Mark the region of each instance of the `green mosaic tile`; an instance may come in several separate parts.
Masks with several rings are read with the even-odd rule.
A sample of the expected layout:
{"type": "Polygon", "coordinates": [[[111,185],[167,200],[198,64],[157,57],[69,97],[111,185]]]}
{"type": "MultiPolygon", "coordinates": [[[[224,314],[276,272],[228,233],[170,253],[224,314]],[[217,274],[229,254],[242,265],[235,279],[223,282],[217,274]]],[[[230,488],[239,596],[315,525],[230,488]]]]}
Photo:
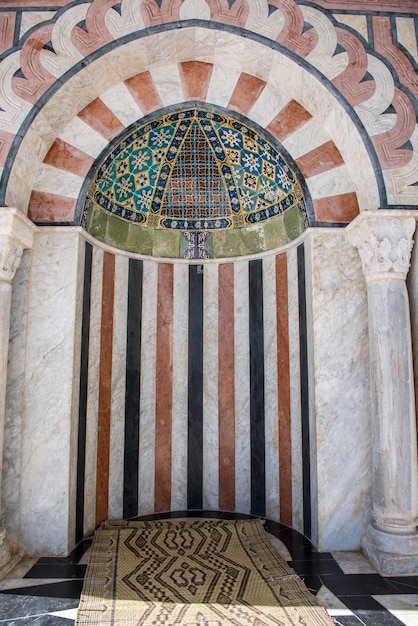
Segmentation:
{"type": "Polygon", "coordinates": [[[121,249],[126,249],[130,224],[117,218],[112,218],[108,220],[108,224],[106,236],[106,240],[108,244],[121,249]]]}
{"type": "Polygon", "coordinates": [[[96,208],[91,219],[91,224],[89,232],[94,237],[102,241],[105,241],[108,222],[111,216],[104,214],[100,209],[96,208]]]}
{"type": "Polygon", "coordinates": [[[154,230],[134,224],[129,224],[129,231],[126,246],[126,250],[140,254],[148,255],[152,255],[154,240],[154,230]]]}
{"type": "Polygon", "coordinates": [[[274,219],[268,221],[264,226],[265,249],[270,250],[278,248],[284,245],[290,241],[290,240],[286,231],[284,220],[284,216],[282,215],[274,219]]]}
{"type": "Polygon", "coordinates": [[[245,250],[244,254],[253,254],[263,252],[265,248],[264,225],[253,227],[246,229],[240,229],[238,232],[240,236],[243,246],[245,250]]]}
{"type": "Polygon", "coordinates": [[[158,230],[154,230],[154,245],[152,254],[157,257],[178,258],[180,257],[180,243],[181,233],[173,231],[170,232],[158,230]]]}
{"type": "Polygon", "coordinates": [[[287,235],[290,241],[295,239],[303,233],[304,229],[303,217],[301,214],[298,207],[295,206],[283,215],[284,223],[287,235]]]}

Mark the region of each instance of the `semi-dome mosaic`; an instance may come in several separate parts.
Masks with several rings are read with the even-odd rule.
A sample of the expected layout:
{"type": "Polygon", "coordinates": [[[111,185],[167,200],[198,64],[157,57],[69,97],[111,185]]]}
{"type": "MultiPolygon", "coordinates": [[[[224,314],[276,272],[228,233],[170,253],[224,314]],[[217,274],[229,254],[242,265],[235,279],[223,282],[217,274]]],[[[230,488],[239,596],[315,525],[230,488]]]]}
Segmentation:
{"type": "MultiPolygon", "coordinates": [[[[128,228],[136,227],[178,233],[180,247],[177,256],[182,256],[181,247],[190,247],[194,240],[192,233],[199,233],[200,248],[207,251],[200,257],[219,256],[211,250],[211,235],[219,232],[252,228],[290,212],[296,213],[299,225],[296,236],[303,230],[306,220],[306,210],[301,186],[287,160],[271,142],[240,120],[221,113],[194,108],[169,113],[133,127],[107,154],[96,168],[87,195],[84,211],[84,224],[94,235],[98,217],[102,220],[104,215],[128,224],[128,228]]],[[[115,244],[131,250],[132,246],[124,245],[120,236],[115,244]]],[[[253,251],[240,249],[234,252],[240,254],[253,251]]],[[[134,251],[149,253],[149,250],[138,249],[134,251]]]]}

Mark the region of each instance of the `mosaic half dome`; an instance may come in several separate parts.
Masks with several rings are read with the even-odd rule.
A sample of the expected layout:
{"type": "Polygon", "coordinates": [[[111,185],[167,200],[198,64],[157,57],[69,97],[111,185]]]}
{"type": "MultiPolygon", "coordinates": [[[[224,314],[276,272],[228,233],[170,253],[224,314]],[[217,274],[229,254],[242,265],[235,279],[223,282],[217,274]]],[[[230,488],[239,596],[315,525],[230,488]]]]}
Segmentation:
{"type": "Polygon", "coordinates": [[[130,128],[129,132],[113,146],[96,168],[88,191],[84,209],[84,226],[94,235],[111,244],[136,252],[161,256],[186,256],[194,242],[199,245],[202,253],[199,258],[245,254],[270,248],[261,243],[267,223],[280,217],[285,243],[302,232],[306,224],[305,203],[301,186],[288,160],[273,143],[242,121],[225,114],[193,108],[169,113],[130,128]],[[223,232],[238,232],[235,238],[228,237],[230,251],[218,249],[223,232]],[[250,231],[254,231],[254,243],[247,249],[250,231]],[[285,215],[292,224],[291,234],[286,230],[285,215]],[[247,241],[247,246],[237,245],[244,237],[247,241]],[[159,231],[159,235],[154,236],[144,231],[159,231]],[[105,226],[106,218],[117,222],[105,226]],[[158,242],[165,250],[154,249],[158,242]],[[116,242],[114,235],[119,230],[116,242]],[[246,238],[242,231],[248,231],[246,238]]]}

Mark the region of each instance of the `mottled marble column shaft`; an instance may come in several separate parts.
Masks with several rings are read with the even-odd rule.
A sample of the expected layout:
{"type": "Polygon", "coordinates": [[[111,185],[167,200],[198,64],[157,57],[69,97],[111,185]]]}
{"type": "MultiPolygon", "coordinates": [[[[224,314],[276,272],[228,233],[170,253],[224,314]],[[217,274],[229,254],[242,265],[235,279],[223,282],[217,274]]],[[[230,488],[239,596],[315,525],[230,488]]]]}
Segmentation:
{"type": "MultiPolygon", "coordinates": [[[[12,287],[11,283],[21,259],[23,249],[32,247],[34,227],[32,223],[15,209],[5,208],[0,208],[0,486],[1,480],[4,436],[5,410],[7,374],[7,361],[10,330],[10,314],[12,287]]],[[[22,556],[22,552],[18,550],[11,550],[5,541],[6,530],[0,527],[0,579],[4,577],[16,564],[22,556]]]]}
{"type": "Polygon", "coordinates": [[[417,438],[409,299],[405,280],[409,269],[416,215],[411,211],[380,211],[369,215],[363,214],[348,228],[349,241],[358,248],[367,284],[368,298],[373,454],[373,507],[372,518],[363,541],[363,547],[367,555],[384,574],[393,575],[418,572],[418,485],[417,438]]]}

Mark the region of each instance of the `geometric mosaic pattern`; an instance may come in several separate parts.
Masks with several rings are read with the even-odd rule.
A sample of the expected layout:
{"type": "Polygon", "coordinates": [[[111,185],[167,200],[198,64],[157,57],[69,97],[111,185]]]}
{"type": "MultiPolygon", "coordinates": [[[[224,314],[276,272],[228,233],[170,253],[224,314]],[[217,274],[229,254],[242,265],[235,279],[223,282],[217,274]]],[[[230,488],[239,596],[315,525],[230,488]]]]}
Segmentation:
{"type": "Polygon", "coordinates": [[[272,144],[244,123],[226,115],[193,108],[170,113],[141,125],[135,125],[106,156],[99,167],[89,189],[85,212],[93,203],[123,220],[156,228],[192,231],[239,228],[258,223],[283,213],[296,205],[305,213],[301,187],[287,161],[272,144]]]}

